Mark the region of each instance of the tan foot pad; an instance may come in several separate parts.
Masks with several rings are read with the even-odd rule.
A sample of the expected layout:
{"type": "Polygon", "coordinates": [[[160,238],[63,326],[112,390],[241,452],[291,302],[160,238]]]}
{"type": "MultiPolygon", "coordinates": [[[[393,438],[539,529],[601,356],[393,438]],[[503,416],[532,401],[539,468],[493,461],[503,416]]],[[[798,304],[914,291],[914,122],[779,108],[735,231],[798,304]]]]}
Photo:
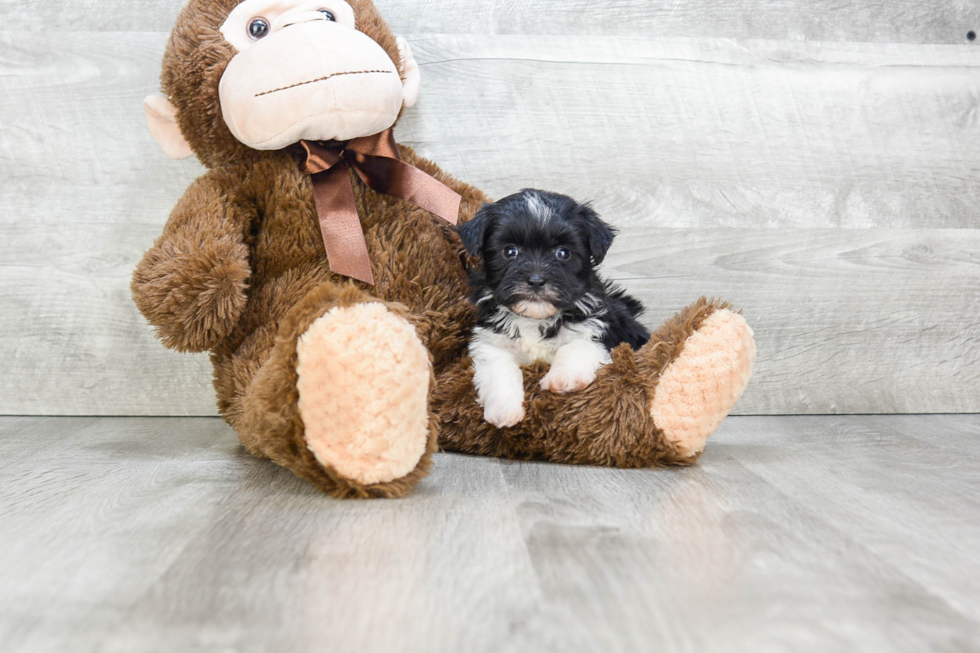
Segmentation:
{"type": "Polygon", "coordinates": [[[304,425],[307,446],[321,464],[331,467],[344,477],[364,485],[388,482],[404,477],[414,469],[425,452],[429,429],[428,418],[429,356],[411,324],[390,312],[380,302],[333,308],[316,320],[297,342],[299,408],[304,425]]]}
{"type": "Polygon", "coordinates": [[[756,352],[752,331],[741,316],[729,310],[719,310],[710,315],[685,342],[682,352],[662,373],[651,406],[651,413],[657,426],[682,454],[690,456],[703,451],[707,439],[715,430],[741,396],[750,378],[756,352]]]}

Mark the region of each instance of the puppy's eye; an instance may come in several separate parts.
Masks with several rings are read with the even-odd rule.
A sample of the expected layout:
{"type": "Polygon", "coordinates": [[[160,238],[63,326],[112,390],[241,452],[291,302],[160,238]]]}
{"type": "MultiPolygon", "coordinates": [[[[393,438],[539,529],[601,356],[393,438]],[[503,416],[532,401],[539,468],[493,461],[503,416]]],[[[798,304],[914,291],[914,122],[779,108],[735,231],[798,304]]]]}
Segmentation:
{"type": "Polygon", "coordinates": [[[560,260],[566,260],[569,258],[570,254],[569,250],[565,248],[558,248],[555,253],[556,258],[560,260]]]}
{"type": "Polygon", "coordinates": [[[319,11],[327,20],[332,22],[336,22],[335,15],[330,11],[326,9],[320,9],[319,11]]]}
{"type": "Polygon", "coordinates": [[[254,40],[258,40],[265,37],[269,34],[269,23],[263,17],[256,17],[249,23],[248,28],[249,36],[254,40]]]}
{"type": "Polygon", "coordinates": [[[504,256],[509,259],[513,259],[516,258],[519,252],[518,248],[515,246],[507,246],[504,250],[504,256]]]}

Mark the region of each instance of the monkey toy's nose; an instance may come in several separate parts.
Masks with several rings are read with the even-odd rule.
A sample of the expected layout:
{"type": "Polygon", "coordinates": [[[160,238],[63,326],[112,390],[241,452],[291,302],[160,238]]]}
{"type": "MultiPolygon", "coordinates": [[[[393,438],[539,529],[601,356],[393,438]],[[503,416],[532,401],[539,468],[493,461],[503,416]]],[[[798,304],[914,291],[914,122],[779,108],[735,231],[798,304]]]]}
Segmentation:
{"type": "Polygon", "coordinates": [[[540,274],[536,273],[531,275],[528,279],[528,285],[532,288],[539,289],[545,285],[545,280],[540,274]]]}

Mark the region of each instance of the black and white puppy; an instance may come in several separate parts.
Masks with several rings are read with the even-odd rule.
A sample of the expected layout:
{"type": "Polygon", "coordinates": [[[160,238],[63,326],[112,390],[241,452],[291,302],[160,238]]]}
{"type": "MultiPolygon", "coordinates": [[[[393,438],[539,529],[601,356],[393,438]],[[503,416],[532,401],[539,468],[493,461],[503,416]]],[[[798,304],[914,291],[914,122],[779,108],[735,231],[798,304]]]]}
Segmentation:
{"type": "Polygon", "coordinates": [[[636,350],[648,341],[650,332],[635,319],[644,311],[640,302],[609,282],[600,279],[595,268],[603,260],[616,234],[590,207],[562,194],[527,189],[481,208],[473,218],[458,229],[463,245],[471,255],[482,257],[482,266],[471,272],[472,300],[480,311],[468,350],[474,362],[474,384],[487,421],[499,427],[512,426],[524,419],[524,387],[521,367],[539,360],[552,364],[541,384],[543,389],[560,393],[579,391],[589,385],[602,365],[610,362],[610,350],[624,341],[636,350]]]}

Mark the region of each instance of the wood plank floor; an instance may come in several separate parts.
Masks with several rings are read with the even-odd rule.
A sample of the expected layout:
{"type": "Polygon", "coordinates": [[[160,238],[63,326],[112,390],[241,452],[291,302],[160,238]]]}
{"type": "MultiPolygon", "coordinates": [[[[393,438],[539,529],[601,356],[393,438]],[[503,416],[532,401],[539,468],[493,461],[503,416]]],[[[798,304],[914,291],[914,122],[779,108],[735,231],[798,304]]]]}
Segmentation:
{"type": "Polygon", "coordinates": [[[737,417],[726,421],[698,465],[689,469],[612,470],[440,455],[434,472],[411,497],[398,501],[344,502],[329,500],[286,472],[245,454],[228,426],[210,418],[0,418],[0,651],[470,651],[980,651],[980,415],[862,417],[737,417]]]}

